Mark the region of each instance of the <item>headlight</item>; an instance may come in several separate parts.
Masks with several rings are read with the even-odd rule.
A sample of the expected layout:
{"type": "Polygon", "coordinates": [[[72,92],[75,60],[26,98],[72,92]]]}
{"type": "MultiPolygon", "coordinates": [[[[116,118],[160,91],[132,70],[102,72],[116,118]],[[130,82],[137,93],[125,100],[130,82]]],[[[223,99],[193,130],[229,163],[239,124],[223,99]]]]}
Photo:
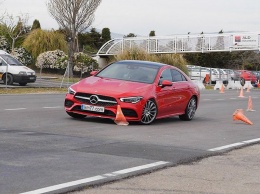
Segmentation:
{"type": "Polygon", "coordinates": [[[130,97],[124,98],[120,98],[120,101],[127,103],[136,103],[140,101],[143,97],[138,96],[136,97],[130,97]]]}
{"type": "Polygon", "coordinates": [[[20,71],[19,74],[23,75],[27,75],[28,74],[24,71],[20,71]]]}
{"type": "Polygon", "coordinates": [[[74,95],[75,95],[76,91],[74,90],[70,87],[68,89],[68,93],[74,95]]]}

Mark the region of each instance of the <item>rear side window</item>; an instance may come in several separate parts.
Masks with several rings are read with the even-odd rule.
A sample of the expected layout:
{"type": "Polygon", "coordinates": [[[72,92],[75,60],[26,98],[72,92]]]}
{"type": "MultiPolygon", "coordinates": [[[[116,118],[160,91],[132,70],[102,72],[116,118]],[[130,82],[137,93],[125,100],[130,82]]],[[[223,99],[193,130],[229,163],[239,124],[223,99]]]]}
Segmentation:
{"type": "Polygon", "coordinates": [[[173,69],[172,72],[173,83],[174,82],[187,81],[187,80],[183,74],[177,70],[173,69]]]}

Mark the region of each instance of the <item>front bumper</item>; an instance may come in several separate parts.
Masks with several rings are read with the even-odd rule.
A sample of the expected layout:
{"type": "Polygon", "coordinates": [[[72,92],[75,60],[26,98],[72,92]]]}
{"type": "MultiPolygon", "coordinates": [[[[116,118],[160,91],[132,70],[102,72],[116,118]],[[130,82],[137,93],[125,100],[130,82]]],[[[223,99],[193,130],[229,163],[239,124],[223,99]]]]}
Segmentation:
{"type": "Polygon", "coordinates": [[[14,80],[13,81],[17,83],[32,83],[36,81],[36,75],[13,75],[14,80]]]}
{"type": "MultiPolygon", "coordinates": [[[[65,111],[70,112],[71,112],[83,115],[90,116],[105,118],[115,119],[116,118],[117,110],[117,105],[120,105],[123,114],[128,121],[140,121],[141,119],[142,109],[144,105],[145,104],[141,101],[135,104],[129,103],[125,103],[120,101],[119,100],[117,104],[108,106],[104,106],[106,111],[102,112],[96,112],[92,111],[84,110],[81,109],[81,105],[86,103],[79,102],[81,101],[76,100],[72,94],[66,94],[64,105],[65,111]]],[[[90,105],[92,104],[87,104],[90,105]]]]}

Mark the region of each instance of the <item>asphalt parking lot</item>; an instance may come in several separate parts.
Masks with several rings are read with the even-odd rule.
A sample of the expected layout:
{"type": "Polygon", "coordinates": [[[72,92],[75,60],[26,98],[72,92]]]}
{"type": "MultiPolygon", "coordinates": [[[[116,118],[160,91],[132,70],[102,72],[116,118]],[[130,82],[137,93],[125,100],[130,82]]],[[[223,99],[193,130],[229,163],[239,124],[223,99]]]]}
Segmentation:
{"type": "Polygon", "coordinates": [[[260,168],[259,164],[260,158],[260,145],[258,144],[229,152],[219,156],[210,157],[194,163],[186,165],[181,165],[174,167],[168,168],[144,175],[118,181],[101,186],[92,187],[79,192],[73,192],[73,194],[138,194],[168,194],[166,193],[173,194],[187,193],[197,194],[206,193],[229,194],[259,194],[260,188],[260,168]]]}
{"type": "MultiPolygon", "coordinates": [[[[175,117],[159,120],[149,126],[145,126],[132,123],[128,126],[118,126],[111,120],[95,118],[75,119],[69,117],[65,112],[63,106],[65,94],[36,94],[14,95],[1,95],[0,110],[0,168],[1,174],[0,178],[1,192],[6,194],[23,193],[64,193],[84,187],[89,189],[93,186],[106,184],[119,180],[118,184],[126,180],[132,181],[137,175],[158,173],[181,167],[188,176],[178,174],[177,179],[185,178],[184,183],[192,192],[183,189],[183,193],[202,193],[193,182],[197,179],[203,183],[206,190],[206,184],[212,185],[212,194],[214,189],[213,183],[225,184],[224,182],[233,185],[232,178],[242,179],[234,182],[235,187],[239,187],[235,183],[255,189],[260,181],[253,173],[259,174],[259,168],[255,167],[254,159],[259,160],[256,153],[250,150],[245,153],[246,158],[234,159],[228,159],[227,164],[215,169],[220,162],[211,162],[207,168],[201,172],[196,171],[201,163],[215,157],[230,156],[228,151],[260,142],[259,123],[259,90],[255,89],[244,93],[245,97],[240,99],[238,90],[227,90],[223,93],[211,90],[202,91],[201,101],[194,119],[190,122],[184,122],[175,117]],[[252,121],[254,125],[248,125],[240,121],[232,121],[232,113],[239,108],[246,110],[248,103],[248,96],[252,96],[254,111],[244,111],[245,115],[252,121]],[[197,173],[200,177],[189,175],[189,171],[182,168],[191,166],[191,170],[197,173]],[[219,172],[223,168],[227,174],[217,176],[215,170],[219,172]],[[233,175],[229,170],[232,166],[237,167],[233,175]],[[246,172],[240,171],[246,168],[246,172]],[[236,177],[235,172],[240,173],[236,177]],[[232,174],[231,179],[228,174],[232,174]]],[[[169,171],[168,182],[158,175],[162,182],[143,179],[147,187],[138,183],[130,183],[141,189],[134,188],[132,192],[144,193],[145,191],[153,193],[181,193],[181,189],[175,191],[178,185],[171,184],[172,180],[176,181],[175,172],[169,171]]],[[[122,193],[127,192],[127,187],[115,190],[122,193]]],[[[227,193],[232,191],[227,188],[221,193],[227,193]]],[[[101,189],[100,186],[93,189],[101,189]]]]}

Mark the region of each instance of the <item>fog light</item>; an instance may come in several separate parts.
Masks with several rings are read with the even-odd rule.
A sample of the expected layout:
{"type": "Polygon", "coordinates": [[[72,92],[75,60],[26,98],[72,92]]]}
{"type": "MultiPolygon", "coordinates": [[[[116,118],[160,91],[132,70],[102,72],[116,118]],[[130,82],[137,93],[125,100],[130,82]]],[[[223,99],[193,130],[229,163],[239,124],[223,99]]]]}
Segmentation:
{"type": "Polygon", "coordinates": [[[65,100],[64,105],[64,106],[69,108],[75,103],[73,101],[69,100],[65,100]]]}

